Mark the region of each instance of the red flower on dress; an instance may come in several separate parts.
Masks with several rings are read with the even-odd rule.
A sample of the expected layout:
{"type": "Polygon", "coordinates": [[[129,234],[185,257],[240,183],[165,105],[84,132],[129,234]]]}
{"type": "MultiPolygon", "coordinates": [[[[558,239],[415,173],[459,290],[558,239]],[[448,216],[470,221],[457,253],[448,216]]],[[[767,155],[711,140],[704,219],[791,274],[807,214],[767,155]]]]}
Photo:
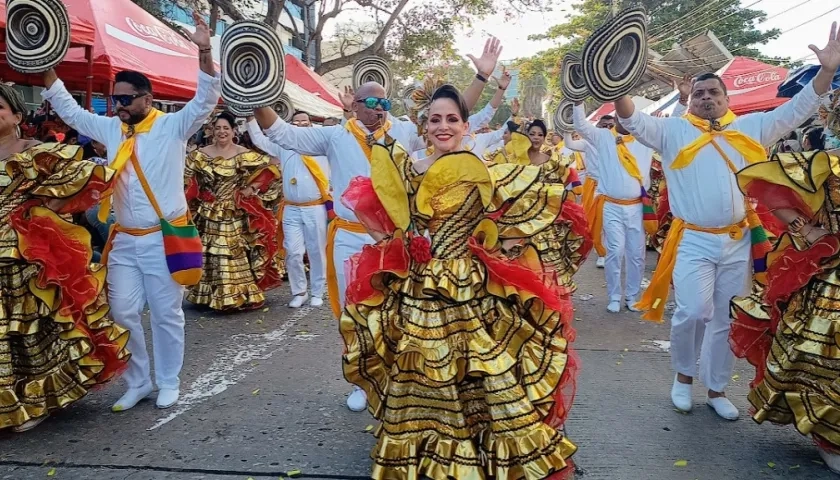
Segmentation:
{"type": "Polygon", "coordinates": [[[424,236],[412,235],[409,241],[408,249],[411,257],[413,260],[419,263],[428,263],[432,258],[430,241],[424,236]]]}

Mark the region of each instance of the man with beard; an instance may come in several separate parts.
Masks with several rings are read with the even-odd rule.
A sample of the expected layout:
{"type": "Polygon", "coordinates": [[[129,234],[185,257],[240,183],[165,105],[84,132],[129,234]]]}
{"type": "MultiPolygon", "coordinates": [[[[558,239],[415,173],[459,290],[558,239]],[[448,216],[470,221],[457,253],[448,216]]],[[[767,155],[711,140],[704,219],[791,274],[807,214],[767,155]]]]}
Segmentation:
{"type": "MultiPolygon", "coordinates": [[[[752,232],[761,227],[757,217],[739,188],[735,173],[750,164],[767,160],[765,149],[816,113],[822,96],[828,92],[834,72],[840,67],[840,46],[833,29],[827,47],[822,50],[810,46],[820,60],[821,69],[812,82],[787,103],[772,111],[737,117],[730,109],[726,86],[721,78],[711,72],[698,76],[691,85],[688,114],[682,117],[657,118],[637,112],[628,95],[616,101],[616,110],[622,125],[639,141],[652,147],[661,154],[663,172],[667,183],[670,206],[674,217],[653,278],[638,307],[647,311],[645,318],[661,322],[671,282],[675,291],[676,310],[671,320],[671,349],[672,367],[676,372],[671,394],[673,405],[683,412],[692,409],[691,385],[699,367],[699,377],[708,389],[707,404],[723,419],[736,420],[740,413],[723,393],[732,375],[735,359],[729,344],[730,325],[729,304],[732,297],[746,294],[749,290],[751,249],[752,232]]],[[[754,260],[763,260],[763,255],[755,255],[754,260]]]]}
{"type": "MultiPolygon", "coordinates": [[[[199,14],[193,13],[196,29],[189,36],[197,46],[200,70],[195,97],[178,113],[166,114],[152,107],[153,91],[149,79],[139,72],[123,71],[116,74],[113,98],[118,117],[97,116],[81,108],[67,91],[52,69],[44,74],[46,89],[43,94],[59,116],[81,134],[101,143],[106,147],[110,167],[116,171],[113,205],[117,223],[112,230],[107,258],[109,298],[112,313],[116,321],[130,331],[128,346],[132,357],[124,374],[129,389],[112,407],[113,412],[127,410],[152,393],[154,388],[150,375],[150,365],[141,318],[144,305],[150,308],[156,383],[158,388],[157,407],[167,408],[177,403],[179,395],[179,377],[184,357],[184,314],[182,308],[184,287],[173,279],[167,261],[161,228],[162,218],[175,226],[187,225],[189,220],[183,182],[187,141],[202,125],[217,105],[220,94],[220,78],[216,73],[212,56],[208,26],[199,14]],[[151,197],[146,194],[144,182],[148,185],[151,197]]],[[[99,219],[104,220],[111,207],[112,196],[103,198],[99,219]]]]}
{"type": "MultiPolygon", "coordinates": [[[[286,253],[285,261],[293,297],[288,307],[299,308],[309,299],[312,307],[323,306],[323,297],[326,291],[326,249],[327,208],[332,202],[329,185],[329,171],[326,158],[302,155],[290,150],[285,150],[268,140],[254,118],[249,118],[247,125],[249,134],[255,146],[279,160],[282,173],[284,199],[280,215],[282,219],[283,247],[286,253]],[[310,295],[307,291],[307,282],[304,261],[304,253],[308,256],[310,264],[310,295]]],[[[308,112],[296,111],[292,118],[292,125],[309,128],[313,126],[308,112]]]]}

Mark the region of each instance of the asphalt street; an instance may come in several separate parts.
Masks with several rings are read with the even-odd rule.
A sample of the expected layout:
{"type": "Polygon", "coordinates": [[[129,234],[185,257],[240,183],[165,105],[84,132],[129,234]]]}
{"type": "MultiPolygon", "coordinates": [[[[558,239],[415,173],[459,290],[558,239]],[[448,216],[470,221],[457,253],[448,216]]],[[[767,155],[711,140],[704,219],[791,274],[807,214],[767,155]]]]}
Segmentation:
{"type": "MultiPolygon", "coordinates": [[[[25,434],[1,432],[0,479],[209,480],[281,478],[336,479],[348,480],[369,478],[373,420],[368,413],[350,413],[343,404],[350,387],[344,382],[340,367],[341,341],[328,307],[288,309],[288,286],[271,293],[265,309],[239,314],[216,314],[187,307],[187,350],[180,403],[169,410],[156,410],[153,399],[142,403],[132,410],[114,415],[109,409],[125,387],[119,382],[99,390],[25,434]]],[[[747,363],[739,362],[728,395],[743,412],[738,422],[721,421],[704,403],[703,389],[696,385],[694,413],[686,415],[676,412],[668,399],[672,379],[668,351],[669,325],[643,322],[636,313],[607,314],[603,274],[591,258],[578,275],[579,290],[575,296],[577,337],[576,347],[581,359],[578,393],[567,427],[568,436],[580,447],[575,457],[579,480],[660,480],[835,479],[823,466],[811,441],[788,427],[756,424],[746,416],[748,384],[752,374],[747,363]]],[[[648,256],[648,268],[652,270],[656,256],[648,256]]]]}

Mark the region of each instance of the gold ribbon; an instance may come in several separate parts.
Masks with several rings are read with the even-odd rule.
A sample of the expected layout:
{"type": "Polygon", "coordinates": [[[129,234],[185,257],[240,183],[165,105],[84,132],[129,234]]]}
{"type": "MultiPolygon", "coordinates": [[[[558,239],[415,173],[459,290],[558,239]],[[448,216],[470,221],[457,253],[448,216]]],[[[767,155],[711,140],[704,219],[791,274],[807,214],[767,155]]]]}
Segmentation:
{"type": "Polygon", "coordinates": [[[586,212],[587,220],[591,228],[592,239],[595,250],[600,257],[606,256],[606,249],[603,243],[602,237],[603,225],[603,211],[605,203],[608,202],[624,206],[635,205],[643,202],[641,198],[625,200],[609,197],[605,195],[598,195],[594,200],[594,204],[592,208],[586,212]]]}
{"type": "Polygon", "coordinates": [[[355,119],[352,119],[346,123],[346,128],[355,138],[360,147],[365,154],[366,158],[370,161],[371,155],[371,147],[385,136],[392,126],[390,119],[387,120],[379,129],[374,132],[369,134],[365,132],[355,119]]]}
{"type": "Polygon", "coordinates": [[[741,132],[734,130],[724,130],[723,128],[731,124],[738,117],[729,109],[726,114],[717,122],[713,124],[709,121],[695,116],[691,114],[687,114],[683,117],[703,132],[700,136],[680,151],[671,166],[674,170],[684,168],[691,164],[700,150],[713,141],[715,137],[721,137],[745,158],[748,164],[766,159],[766,151],[760,143],[741,132]]]}
{"type": "Polygon", "coordinates": [[[339,229],[359,234],[368,234],[367,230],[362,224],[337,217],[328,223],[326,251],[327,262],[326,269],[328,294],[331,308],[336,318],[340,318],[342,309],[339,297],[339,288],[334,260],[334,247],[336,234],[339,229]]]}
{"type": "MultiPolygon", "coordinates": [[[[118,148],[117,153],[114,160],[110,166],[116,172],[114,176],[115,180],[123,172],[128,161],[131,157],[135,155],[136,135],[149,132],[157,119],[165,114],[157,109],[152,109],[149,113],[142,121],[135,125],[130,125],[123,123],[121,126],[122,132],[125,138],[118,148]]],[[[111,210],[113,190],[112,189],[104,193],[98,215],[99,222],[106,222],[111,210]]]]}
{"type": "Polygon", "coordinates": [[[616,139],[616,146],[619,159],[623,167],[631,177],[637,180],[643,186],[643,177],[638,167],[637,161],[635,157],[630,151],[626,144],[635,141],[634,137],[627,135],[619,135],[617,131],[613,128],[611,132],[616,139]]]}

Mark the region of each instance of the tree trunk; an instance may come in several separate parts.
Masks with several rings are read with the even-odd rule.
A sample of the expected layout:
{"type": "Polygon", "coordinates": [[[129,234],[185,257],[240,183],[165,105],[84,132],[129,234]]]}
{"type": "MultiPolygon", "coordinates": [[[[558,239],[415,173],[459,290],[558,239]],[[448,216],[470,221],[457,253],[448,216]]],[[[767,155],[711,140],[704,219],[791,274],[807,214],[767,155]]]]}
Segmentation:
{"type": "Polygon", "coordinates": [[[216,33],[219,14],[219,8],[215,1],[216,0],[210,0],[210,8],[209,27],[211,36],[215,36],[216,33]]]}
{"type": "Polygon", "coordinates": [[[264,21],[270,28],[275,29],[278,27],[279,21],[280,16],[284,8],[285,0],[268,0],[268,7],[266,15],[264,21]]]}
{"type": "Polygon", "coordinates": [[[244,20],[246,18],[244,16],[236,6],[232,0],[213,0],[214,5],[217,7],[234,21],[244,20]]]}

